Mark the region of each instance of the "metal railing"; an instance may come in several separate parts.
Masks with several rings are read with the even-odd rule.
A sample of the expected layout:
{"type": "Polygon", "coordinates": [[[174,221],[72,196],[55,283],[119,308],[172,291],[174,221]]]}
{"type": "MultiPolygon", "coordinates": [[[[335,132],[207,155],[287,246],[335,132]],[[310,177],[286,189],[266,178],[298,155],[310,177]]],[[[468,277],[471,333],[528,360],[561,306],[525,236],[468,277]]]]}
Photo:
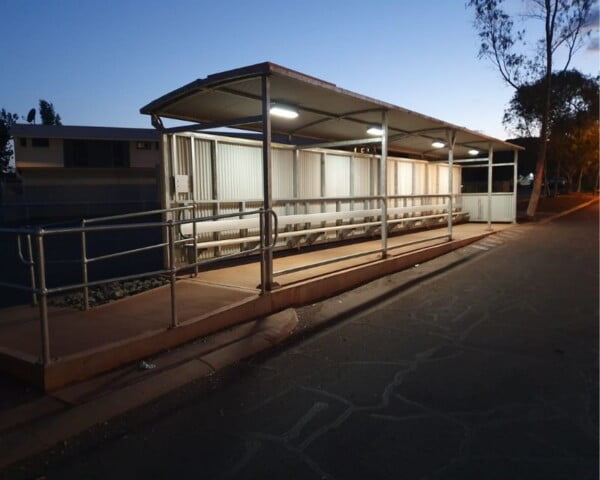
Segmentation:
{"type": "MultiPolygon", "coordinates": [[[[75,290],[82,290],[84,309],[89,309],[89,291],[91,287],[119,281],[126,281],[160,275],[168,275],[170,286],[170,328],[177,327],[176,279],[178,273],[192,271],[196,276],[199,268],[225,260],[274,249],[278,240],[278,217],[275,211],[261,208],[204,216],[197,216],[202,205],[218,203],[216,201],[202,201],[174,207],[81,220],[79,226],[32,228],[0,228],[0,235],[16,235],[18,258],[28,269],[30,286],[0,281],[0,286],[27,291],[32,294],[33,302],[39,307],[42,354],[40,360],[45,366],[51,362],[48,322],[48,295],[75,290]],[[260,242],[255,247],[213,258],[198,259],[199,238],[196,229],[198,223],[257,215],[259,219],[260,242]],[[89,265],[99,262],[163,248],[166,261],[160,269],[90,281],[89,276],[89,265]],[[94,233],[124,231],[138,231],[147,229],[161,229],[163,240],[149,245],[88,257],[88,236],[94,233]],[[45,238],[61,235],[79,235],[81,254],[80,259],[60,260],[46,260],[45,238]],[[47,265],[53,263],[80,263],[82,282],[54,287],[47,286],[47,265]],[[167,220],[116,224],[101,224],[106,223],[156,215],[169,216],[180,216],[191,211],[191,218],[172,218],[167,220]],[[176,250],[178,246],[189,245],[193,245],[194,258],[180,265],[176,264],[176,250]],[[266,242],[264,236],[266,221],[272,222],[273,237],[266,242]],[[192,237],[181,235],[181,226],[192,224],[192,237]]],[[[365,196],[361,197],[340,197],[273,200],[274,207],[284,205],[288,209],[293,202],[295,213],[299,210],[298,206],[303,204],[307,213],[311,204],[320,203],[322,212],[326,210],[327,203],[335,202],[336,211],[341,211],[342,204],[349,202],[351,207],[358,201],[370,206],[376,201],[381,207],[385,198],[381,196],[365,196]]],[[[363,256],[380,253],[385,257],[386,251],[424,242],[451,237],[450,233],[411,241],[389,247],[386,241],[382,248],[333,258],[327,260],[273,272],[274,277],[363,256]]],[[[441,217],[446,214],[405,217],[399,220],[385,218],[381,215],[370,220],[367,225],[381,229],[396,222],[441,217]]],[[[396,195],[387,197],[388,203],[407,205],[409,201],[437,198],[442,199],[450,198],[449,194],[428,195],[396,195]]],[[[220,201],[221,204],[236,203],[245,206],[254,201],[220,201]]],[[[336,223],[335,227],[320,227],[346,229],[349,225],[336,223]]],[[[451,212],[447,215],[450,219],[460,213],[451,212]]],[[[265,293],[265,285],[261,283],[261,293],[265,293]]],[[[439,209],[444,209],[445,205],[439,204],[439,209]]]]}
{"type": "MultiPolygon", "coordinates": [[[[232,258],[240,257],[256,252],[272,249],[277,241],[277,215],[271,210],[260,209],[239,213],[176,220],[170,219],[165,221],[106,225],[89,225],[98,222],[127,219],[143,216],[173,212],[190,208],[188,206],[85,220],[77,227],[43,228],[0,228],[0,234],[16,236],[18,256],[20,261],[28,268],[30,277],[30,286],[7,282],[0,282],[0,286],[32,292],[34,304],[38,305],[40,313],[41,351],[41,363],[46,366],[51,362],[48,320],[48,295],[75,290],[82,290],[84,295],[84,309],[89,309],[89,288],[113,282],[125,281],[161,275],[168,275],[170,284],[170,328],[177,327],[176,277],[178,273],[193,269],[197,272],[198,267],[232,258]],[[239,215],[258,215],[262,242],[254,248],[213,259],[204,259],[179,266],[175,264],[175,246],[190,241],[186,238],[177,239],[176,230],[181,224],[202,222],[241,216],[239,215]],[[167,268],[133,274],[112,277],[100,280],[90,281],[88,277],[88,265],[92,263],[161,248],[167,248],[167,268]],[[142,247],[130,249],[92,257],[87,257],[87,235],[94,233],[151,229],[153,228],[165,229],[167,240],[142,247]],[[47,261],[45,253],[45,241],[47,237],[78,234],[81,242],[81,260],[69,260],[47,261]],[[47,287],[47,263],[66,263],[81,262],[82,282],[54,287],[47,287]],[[272,221],[274,226],[272,240],[267,244],[263,238],[263,233],[267,221],[272,221]],[[23,237],[27,246],[27,256],[23,252],[23,237]]],[[[263,294],[265,286],[261,284],[263,294]]]]}

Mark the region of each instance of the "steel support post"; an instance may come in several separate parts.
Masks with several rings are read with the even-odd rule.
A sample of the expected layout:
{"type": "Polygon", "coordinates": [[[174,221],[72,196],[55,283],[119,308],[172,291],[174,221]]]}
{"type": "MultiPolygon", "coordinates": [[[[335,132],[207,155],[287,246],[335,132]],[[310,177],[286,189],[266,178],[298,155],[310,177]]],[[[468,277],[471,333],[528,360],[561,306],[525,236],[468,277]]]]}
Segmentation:
{"type": "Polygon", "coordinates": [[[47,296],[46,279],[43,231],[41,230],[36,234],[38,265],[38,274],[39,294],[38,303],[39,303],[41,327],[41,335],[42,365],[47,366],[50,362],[50,355],[49,334],[48,319],[47,296]]]}
{"type": "Polygon", "coordinates": [[[387,202],[388,198],[387,191],[387,160],[388,138],[388,111],[382,111],[382,124],[381,151],[380,164],[379,187],[379,191],[381,207],[381,241],[382,259],[387,257],[388,224],[387,221],[387,202]]]}
{"type": "Polygon", "coordinates": [[[453,223],[452,225],[453,217],[454,202],[453,179],[454,146],[455,144],[456,132],[452,130],[447,131],[448,157],[448,191],[449,195],[448,206],[448,218],[447,220],[449,240],[452,240],[453,228],[453,223]]]}
{"type": "MultiPolygon", "coordinates": [[[[86,238],[86,233],[82,229],[81,236],[81,240],[82,276],[83,284],[84,310],[88,311],[89,307],[89,298],[88,277],[88,264],[86,238]]],[[[81,222],[81,228],[84,229],[86,224],[85,218],[81,222]]]]}
{"type": "Polygon", "coordinates": [[[487,213],[487,230],[492,230],[492,197],[493,175],[493,156],[494,152],[493,148],[493,144],[489,143],[488,160],[488,190],[487,194],[488,198],[487,213]]]}
{"type": "Polygon", "coordinates": [[[168,220],[168,236],[169,258],[170,282],[170,291],[171,313],[171,322],[170,327],[175,328],[178,322],[177,319],[176,290],[176,280],[175,257],[175,238],[173,220],[168,220]]]}
{"type": "Polygon", "coordinates": [[[517,211],[518,189],[518,158],[519,152],[515,149],[513,153],[514,162],[513,171],[513,186],[514,202],[514,206],[513,223],[517,223],[517,211]]]}
{"type": "Polygon", "coordinates": [[[273,284],[273,261],[271,245],[272,230],[271,219],[268,213],[272,208],[272,178],[271,141],[270,96],[270,78],[266,75],[262,77],[262,120],[263,140],[262,145],[263,167],[263,195],[264,225],[262,242],[263,244],[261,260],[261,287],[263,291],[268,291],[272,290],[273,284]]]}
{"type": "Polygon", "coordinates": [[[38,300],[37,295],[35,292],[36,288],[35,267],[35,263],[33,257],[33,252],[31,236],[29,233],[26,237],[27,239],[28,258],[29,266],[29,270],[30,280],[31,286],[33,291],[32,296],[33,305],[36,306],[38,305],[38,300]]]}

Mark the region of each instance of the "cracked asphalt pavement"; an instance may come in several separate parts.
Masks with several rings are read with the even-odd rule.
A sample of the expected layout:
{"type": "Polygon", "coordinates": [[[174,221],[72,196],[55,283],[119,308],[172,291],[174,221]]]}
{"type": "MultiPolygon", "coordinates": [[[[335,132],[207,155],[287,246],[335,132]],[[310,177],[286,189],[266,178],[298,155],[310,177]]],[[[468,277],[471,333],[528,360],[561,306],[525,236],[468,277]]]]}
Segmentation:
{"type": "MultiPolygon", "coordinates": [[[[411,270],[385,278],[389,282],[404,280],[419,268],[428,269],[460,259],[460,264],[347,318],[337,319],[330,327],[296,338],[274,351],[268,352],[197,382],[122,417],[90,431],[48,453],[11,468],[6,478],[91,479],[99,478],[334,479],[598,479],[598,202],[591,206],[544,225],[520,225],[411,270]]],[[[309,322],[326,310],[331,313],[350,293],[300,310],[299,316],[309,322]]]]}

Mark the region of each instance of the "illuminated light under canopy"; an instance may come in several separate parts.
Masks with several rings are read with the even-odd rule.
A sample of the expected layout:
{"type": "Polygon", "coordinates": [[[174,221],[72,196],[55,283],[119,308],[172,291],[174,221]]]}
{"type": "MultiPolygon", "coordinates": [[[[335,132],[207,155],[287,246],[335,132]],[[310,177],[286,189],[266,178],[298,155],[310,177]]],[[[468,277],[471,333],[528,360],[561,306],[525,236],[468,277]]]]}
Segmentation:
{"type": "Polygon", "coordinates": [[[377,126],[371,126],[371,127],[367,129],[367,134],[375,136],[382,136],[384,133],[383,129],[381,127],[377,126]]]}
{"type": "Polygon", "coordinates": [[[479,151],[475,149],[471,149],[467,152],[471,155],[474,156],[479,154],[479,151]]]}
{"type": "Polygon", "coordinates": [[[435,148],[441,148],[445,147],[445,143],[439,141],[435,141],[430,145],[435,148]]]}
{"type": "Polygon", "coordinates": [[[299,114],[297,110],[290,106],[281,104],[271,104],[270,111],[271,115],[283,118],[289,119],[293,119],[298,118],[299,114]]]}

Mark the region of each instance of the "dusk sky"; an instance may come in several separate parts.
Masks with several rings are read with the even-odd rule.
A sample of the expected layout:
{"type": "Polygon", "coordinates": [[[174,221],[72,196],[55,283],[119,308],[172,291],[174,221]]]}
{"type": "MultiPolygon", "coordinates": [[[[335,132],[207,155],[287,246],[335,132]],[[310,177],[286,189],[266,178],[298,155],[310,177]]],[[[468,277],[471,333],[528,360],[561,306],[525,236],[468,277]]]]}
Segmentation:
{"type": "MultiPolygon", "coordinates": [[[[139,108],[161,95],[188,82],[212,73],[265,61],[270,61],[334,83],[341,87],[501,138],[509,137],[501,122],[504,109],[512,93],[489,62],[477,59],[478,37],[472,25],[472,13],[462,0],[397,1],[230,1],[224,2],[192,1],[0,0],[0,15],[3,19],[4,45],[0,83],[0,107],[24,116],[42,98],[53,102],[65,125],[89,125],[135,127],[150,127],[149,119],[139,114],[139,108]]],[[[592,48],[593,38],[581,49],[572,65],[587,74],[598,75],[599,63],[596,36],[596,49],[592,48]]]]}

